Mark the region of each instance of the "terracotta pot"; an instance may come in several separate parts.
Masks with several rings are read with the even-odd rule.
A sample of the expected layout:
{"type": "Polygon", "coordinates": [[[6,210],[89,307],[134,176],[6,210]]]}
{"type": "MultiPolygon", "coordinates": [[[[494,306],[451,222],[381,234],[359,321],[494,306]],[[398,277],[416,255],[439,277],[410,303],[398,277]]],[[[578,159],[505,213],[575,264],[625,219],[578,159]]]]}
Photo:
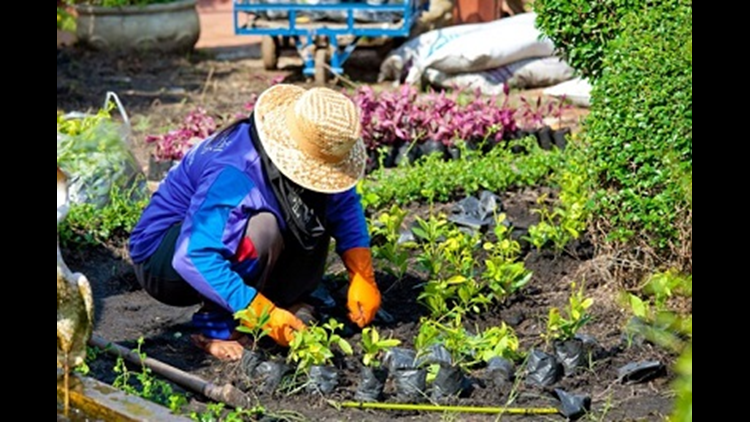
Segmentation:
{"type": "Polygon", "coordinates": [[[196,6],[196,0],[180,0],[169,3],[140,6],[105,7],[82,5],[74,6],[77,14],[77,39],[83,44],[99,50],[121,50],[125,51],[142,50],[151,50],[161,52],[185,52],[191,50],[197,42],[200,34],[200,24],[196,6]]]}

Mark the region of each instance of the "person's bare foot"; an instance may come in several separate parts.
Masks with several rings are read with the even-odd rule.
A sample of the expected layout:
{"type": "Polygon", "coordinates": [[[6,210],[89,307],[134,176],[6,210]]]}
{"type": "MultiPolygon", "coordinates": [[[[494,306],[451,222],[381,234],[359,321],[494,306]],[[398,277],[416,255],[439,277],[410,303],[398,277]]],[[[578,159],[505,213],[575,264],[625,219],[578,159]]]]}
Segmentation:
{"type": "Polygon", "coordinates": [[[247,337],[239,333],[234,333],[231,339],[225,340],[208,338],[202,334],[198,333],[192,335],[191,339],[194,345],[208,354],[224,361],[235,361],[241,359],[244,349],[244,345],[248,341],[247,337]]]}

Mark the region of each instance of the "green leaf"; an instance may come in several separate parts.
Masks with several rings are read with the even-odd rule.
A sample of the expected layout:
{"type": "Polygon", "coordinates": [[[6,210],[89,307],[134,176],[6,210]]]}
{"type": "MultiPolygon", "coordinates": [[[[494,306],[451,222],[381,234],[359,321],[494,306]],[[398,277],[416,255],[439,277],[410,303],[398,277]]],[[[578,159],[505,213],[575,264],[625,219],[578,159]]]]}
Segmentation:
{"type": "Polygon", "coordinates": [[[339,339],[338,344],[338,345],[343,352],[348,355],[352,355],[353,354],[353,350],[351,345],[347,341],[343,339],[339,339]]]}
{"type": "Polygon", "coordinates": [[[643,319],[647,318],[647,308],[645,303],[638,297],[630,293],[629,297],[630,301],[630,305],[634,315],[638,317],[643,319]]]}

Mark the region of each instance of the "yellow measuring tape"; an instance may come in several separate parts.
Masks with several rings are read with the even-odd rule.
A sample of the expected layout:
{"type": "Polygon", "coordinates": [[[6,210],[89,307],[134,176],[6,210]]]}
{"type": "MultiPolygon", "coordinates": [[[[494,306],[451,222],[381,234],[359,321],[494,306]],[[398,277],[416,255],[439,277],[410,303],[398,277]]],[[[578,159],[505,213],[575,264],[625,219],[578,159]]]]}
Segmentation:
{"type": "Polygon", "coordinates": [[[468,413],[497,414],[530,415],[558,414],[559,410],[555,408],[524,408],[502,407],[488,407],[458,406],[410,404],[386,403],[352,402],[342,402],[340,403],[329,401],[332,406],[339,408],[373,409],[382,410],[419,411],[434,411],[445,412],[468,413]]]}

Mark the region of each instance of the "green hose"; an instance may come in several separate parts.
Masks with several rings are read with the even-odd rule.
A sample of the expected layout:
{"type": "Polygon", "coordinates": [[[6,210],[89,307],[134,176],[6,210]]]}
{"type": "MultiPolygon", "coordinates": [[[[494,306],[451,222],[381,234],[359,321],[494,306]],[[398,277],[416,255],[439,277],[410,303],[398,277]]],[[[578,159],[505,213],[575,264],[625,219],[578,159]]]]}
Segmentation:
{"type": "Polygon", "coordinates": [[[436,411],[445,412],[468,413],[499,414],[530,415],[557,414],[560,412],[555,408],[523,408],[501,407],[484,407],[462,406],[454,406],[419,404],[376,403],[356,402],[345,402],[339,403],[331,402],[332,405],[336,407],[366,409],[390,410],[413,411],[436,411]]]}

